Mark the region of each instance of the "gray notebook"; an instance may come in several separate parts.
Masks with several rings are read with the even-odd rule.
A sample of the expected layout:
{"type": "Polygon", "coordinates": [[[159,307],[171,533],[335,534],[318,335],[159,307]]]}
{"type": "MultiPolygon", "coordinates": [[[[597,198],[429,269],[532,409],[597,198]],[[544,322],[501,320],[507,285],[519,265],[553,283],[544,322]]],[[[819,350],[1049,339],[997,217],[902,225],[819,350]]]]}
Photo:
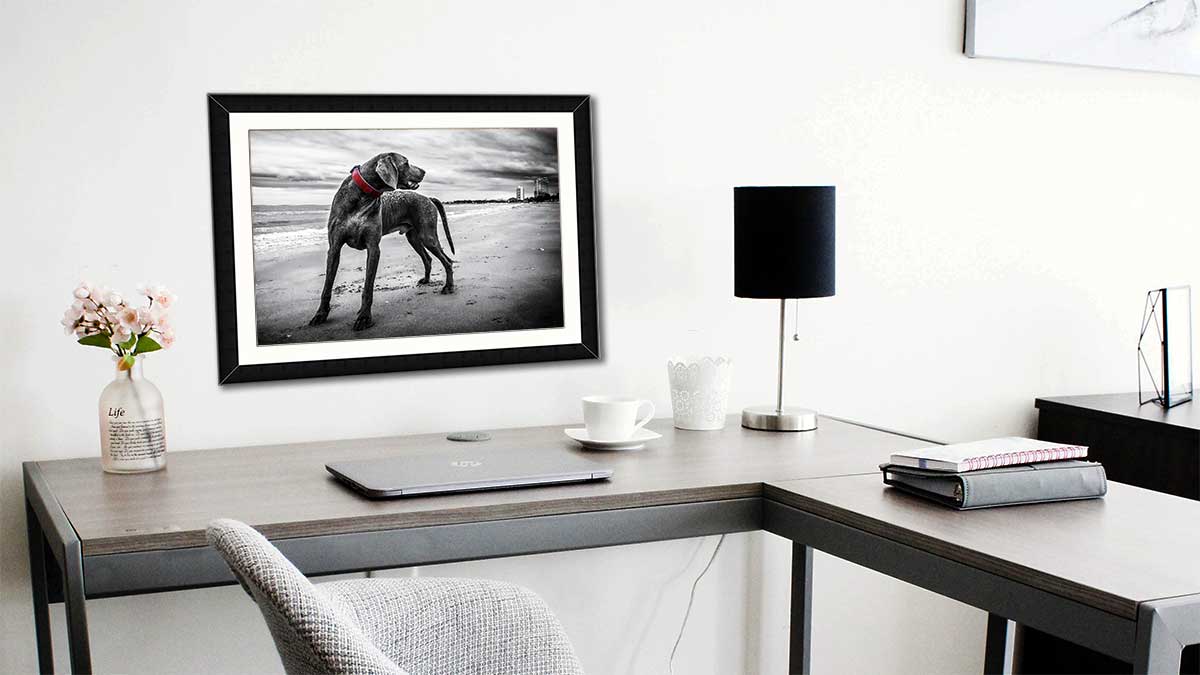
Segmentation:
{"type": "Polygon", "coordinates": [[[888,464],[880,465],[885,484],[962,510],[999,506],[1083,499],[1103,496],[1107,489],[1105,471],[1099,463],[1074,460],[1064,460],[955,473],[888,464]]]}

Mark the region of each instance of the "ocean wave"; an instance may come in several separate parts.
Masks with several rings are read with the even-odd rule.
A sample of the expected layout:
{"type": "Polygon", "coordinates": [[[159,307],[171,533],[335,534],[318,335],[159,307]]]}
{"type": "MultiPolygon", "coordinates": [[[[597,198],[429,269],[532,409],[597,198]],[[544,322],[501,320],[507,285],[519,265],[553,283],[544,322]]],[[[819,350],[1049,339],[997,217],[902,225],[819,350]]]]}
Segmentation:
{"type": "Polygon", "coordinates": [[[252,210],[255,218],[264,217],[294,216],[301,215],[305,216],[322,215],[328,213],[328,207],[312,207],[280,208],[254,207],[252,210]]]}
{"type": "Polygon", "coordinates": [[[253,245],[255,253],[262,253],[323,245],[327,244],[328,238],[327,228],[321,227],[253,233],[253,245]]]}

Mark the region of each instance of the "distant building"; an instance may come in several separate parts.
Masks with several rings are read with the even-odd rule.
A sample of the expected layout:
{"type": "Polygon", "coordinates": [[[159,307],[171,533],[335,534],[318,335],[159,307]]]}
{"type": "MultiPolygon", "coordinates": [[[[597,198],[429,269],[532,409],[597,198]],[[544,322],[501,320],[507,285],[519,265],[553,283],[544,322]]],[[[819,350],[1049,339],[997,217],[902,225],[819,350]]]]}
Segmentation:
{"type": "Polygon", "coordinates": [[[534,196],[535,198],[549,195],[548,188],[548,182],[546,178],[535,178],[534,185],[534,196]]]}
{"type": "Polygon", "coordinates": [[[518,200],[524,200],[524,186],[517,186],[515,191],[515,195],[518,200]]]}

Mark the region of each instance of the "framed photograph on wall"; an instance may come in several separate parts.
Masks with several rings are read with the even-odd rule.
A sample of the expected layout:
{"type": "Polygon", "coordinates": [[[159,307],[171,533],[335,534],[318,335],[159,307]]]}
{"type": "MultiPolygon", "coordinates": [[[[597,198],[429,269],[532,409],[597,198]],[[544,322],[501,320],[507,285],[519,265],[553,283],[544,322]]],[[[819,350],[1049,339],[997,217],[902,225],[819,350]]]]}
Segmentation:
{"type": "Polygon", "coordinates": [[[211,157],[219,374],[222,383],[592,358],[599,357],[596,291],[589,98],[585,96],[430,96],[213,94],[208,97],[211,157]]]}

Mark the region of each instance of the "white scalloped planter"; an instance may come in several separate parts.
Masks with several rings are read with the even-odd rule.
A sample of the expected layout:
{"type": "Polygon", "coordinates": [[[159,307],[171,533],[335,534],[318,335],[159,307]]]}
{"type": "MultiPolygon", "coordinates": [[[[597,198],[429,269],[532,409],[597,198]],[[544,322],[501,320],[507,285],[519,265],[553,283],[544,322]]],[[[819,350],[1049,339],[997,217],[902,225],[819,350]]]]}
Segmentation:
{"type": "Polygon", "coordinates": [[[668,367],[674,423],[675,428],[691,430],[718,430],[724,428],[727,412],[733,365],[732,360],[724,357],[685,357],[669,360],[668,367]]]}

